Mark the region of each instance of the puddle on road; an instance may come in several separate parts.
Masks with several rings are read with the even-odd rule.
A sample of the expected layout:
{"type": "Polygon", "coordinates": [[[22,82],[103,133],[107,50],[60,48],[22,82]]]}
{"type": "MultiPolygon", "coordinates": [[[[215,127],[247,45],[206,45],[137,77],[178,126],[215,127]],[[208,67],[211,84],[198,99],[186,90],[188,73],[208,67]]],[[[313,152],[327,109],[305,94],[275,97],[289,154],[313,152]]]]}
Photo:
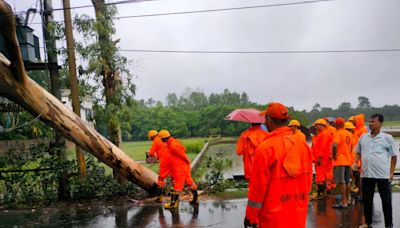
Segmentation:
{"type": "MultiPolygon", "coordinates": [[[[190,205],[186,202],[182,202],[178,210],[172,211],[163,209],[161,204],[153,204],[138,206],[133,206],[128,204],[124,204],[116,206],[101,206],[85,205],[81,207],[48,208],[40,209],[35,211],[25,210],[0,211],[0,227],[35,227],[39,226],[54,227],[150,227],[148,228],[160,227],[243,227],[243,222],[247,200],[245,199],[238,199],[225,201],[219,200],[215,201],[211,200],[203,201],[196,207],[190,205]]],[[[307,220],[307,227],[322,227],[326,228],[343,227],[357,227],[362,221],[362,204],[354,202],[350,208],[346,210],[339,210],[330,208],[335,201],[335,197],[331,197],[325,201],[314,201],[310,202],[307,220]]],[[[374,198],[374,227],[383,227],[384,223],[381,201],[378,192],[374,198]]],[[[400,209],[400,193],[393,193],[393,221],[396,227],[400,227],[400,217],[396,215],[400,209]]]]}

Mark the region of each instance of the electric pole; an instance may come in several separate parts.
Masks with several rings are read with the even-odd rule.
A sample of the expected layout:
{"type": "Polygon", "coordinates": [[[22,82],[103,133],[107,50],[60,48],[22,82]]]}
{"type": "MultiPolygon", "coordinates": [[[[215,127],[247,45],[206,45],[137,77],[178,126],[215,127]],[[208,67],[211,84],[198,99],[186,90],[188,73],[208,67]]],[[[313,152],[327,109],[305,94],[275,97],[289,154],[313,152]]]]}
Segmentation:
{"type": "MultiPolygon", "coordinates": [[[[61,82],[59,73],[56,46],[56,42],[54,38],[54,32],[49,29],[54,20],[52,12],[52,0],[44,0],[43,7],[43,29],[44,39],[46,44],[47,56],[47,60],[49,64],[50,80],[51,93],[58,99],[61,100],[61,82]]],[[[56,152],[61,162],[67,161],[66,148],[66,144],[65,139],[59,131],[53,129],[54,135],[55,144],[54,146],[57,151],[56,152]]],[[[67,174],[63,172],[62,176],[59,181],[59,199],[69,199],[68,181],[67,174]]],[[[41,3],[42,6],[42,0],[41,3]]]]}
{"type": "MultiPolygon", "coordinates": [[[[71,93],[71,97],[73,110],[80,118],[80,108],[78,84],[76,68],[76,63],[74,43],[72,25],[70,0],[63,0],[64,12],[65,29],[67,44],[67,51],[69,70],[69,74],[71,93]]],[[[86,179],[86,173],[85,158],[82,150],[76,145],[76,155],[79,168],[79,175],[81,180],[86,179]]]]}

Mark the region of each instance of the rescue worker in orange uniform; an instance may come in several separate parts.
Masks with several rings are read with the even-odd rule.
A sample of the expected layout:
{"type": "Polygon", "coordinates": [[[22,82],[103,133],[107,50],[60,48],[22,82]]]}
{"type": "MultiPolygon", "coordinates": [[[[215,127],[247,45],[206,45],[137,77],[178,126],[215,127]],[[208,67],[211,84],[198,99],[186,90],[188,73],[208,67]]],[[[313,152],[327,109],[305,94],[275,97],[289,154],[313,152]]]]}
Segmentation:
{"type": "Polygon", "coordinates": [[[171,202],[164,205],[165,208],[169,209],[173,209],[178,208],[179,204],[179,194],[183,189],[185,184],[190,187],[193,195],[193,199],[189,202],[192,204],[198,204],[198,197],[197,186],[192,177],[190,171],[190,160],[186,154],[186,148],[177,140],[171,136],[169,132],[165,130],[161,130],[159,134],[160,138],[164,142],[165,146],[162,148],[171,156],[169,157],[172,171],[172,175],[174,178],[174,183],[173,190],[171,193],[171,202]]]}
{"type": "MultiPolygon", "coordinates": [[[[368,130],[366,129],[364,124],[365,120],[365,115],[363,114],[359,114],[349,118],[348,121],[352,122],[355,127],[354,132],[354,134],[353,134],[356,139],[356,145],[363,134],[368,132],[368,130]]],[[[362,166],[361,161],[361,159],[360,158],[357,162],[356,172],[353,173],[353,175],[356,175],[356,179],[358,183],[358,198],[361,199],[362,192],[361,183],[361,178],[357,178],[357,176],[360,176],[362,171],[363,170],[361,170],[357,168],[362,166]]],[[[356,190],[355,188],[354,191],[356,190]]]]}
{"type": "Polygon", "coordinates": [[[306,137],[304,133],[300,130],[300,122],[297,120],[291,120],[288,125],[292,130],[294,136],[298,137],[303,140],[306,141],[306,137]]]}
{"type": "Polygon", "coordinates": [[[253,164],[253,159],[256,147],[267,137],[268,134],[269,133],[261,129],[261,123],[252,123],[250,128],[244,131],[241,135],[237,143],[237,149],[236,151],[239,156],[243,156],[243,160],[244,170],[245,179],[248,181],[250,180],[251,172],[253,164]]]}
{"type": "MultiPolygon", "coordinates": [[[[327,124],[327,128],[330,133],[331,133],[332,137],[333,138],[334,138],[336,131],[335,123],[333,119],[334,118],[323,118],[326,120],[327,124]]],[[[327,192],[330,192],[331,189],[335,189],[336,187],[336,183],[334,182],[333,173],[333,169],[331,169],[329,176],[332,176],[331,180],[333,180],[326,185],[327,192]]]]}
{"type": "Polygon", "coordinates": [[[338,209],[343,209],[348,207],[348,204],[350,192],[350,188],[351,166],[351,156],[353,140],[353,135],[348,131],[344,129],[345,120],[342,118],[337,118],[335,121],[335,125],[337,129],[333,143],[332,149],[334,170],[335,183],[339,186],[339,188],[342,198],[342,202],[333,205],[332,207],[338,209]]]}
{"type": "Polygon", "coordinates": [[[366,129],[364,124],[365,120],[365,115],[363,114],[359,114],[349,118],[349,121],[352,122],[355,127],[354,131],[356,132],[354,133],[357,138],[357,143],[358,141],[358,140],[361,136],[363,134],[368,132],[368,130],[366,129]]]}
{"type": "MultiPolygon", "coordinates": [[[[162,199],[165,192],[164,189],[166,184],[164,180],[171,174],[171,170],[170,157],[169,152],[163,149],[164,145],[164,144],[161,139],[158,132],[155,130],[150,130],[148,133],[148,138],[153,141],[152,145],[148,153],[149,156],[156,157],[159,161],[159,173],[157,185],[158,187],[158,195],[159,195],[156,200],[158,202],[162,202],[162,199]]],[[[172,175],[170,179],[173,179],[172,175]]]]}
{"type": "Polygon", "coordinates": [[[281,228],[292,227],[305,227],[308,204],[308,196],[312,183],[312,154],[306,142],[296,137],[293,137],[291,129],[287,125],[289,117],[288,109],[283,105],[279,103],[272,103],[260,114],[265,115],[265,124],[271,132],[267,139],[258,146],[255,153],[254,162],[248,196],[248,203],[244,223],[245,227],[255,227],[257,224],[259,228],[267,227],[281,228]]]}
{"type": "Polygon", "coordinates": [[[317,119],[314,123],[317,133],[315,140],[313,140],[313,145],[312,150],[315,161],[315,165],[316,179],[315,181],[318,187],[316,199],[325,199],[325,192],[327,189],[329,190],[333,182],[333,169],[331,147],[334,135],[333,137],[332,133],[327,129],[327,122],[323,119],[317,119]]]}
{"type": "MultiPolygon", "coordinates": [[[[361,187],[360,185],[361,181],[360,175],[360,171],[358,168],[352,167],[352,178],[354,185],[354,186],[350,191],[355,194],[355,198],[357,199],[361,199],[360,191],[361,187]]],[[[356,155],[355,148],[357,144],[358,141],[354,133],[355,126],[350,121],[346,121],[348,122],[345,122],[345,127],[343,127],[353,135],[352,140],[351,162],[351,164],[354,164],[356,155]]]]}

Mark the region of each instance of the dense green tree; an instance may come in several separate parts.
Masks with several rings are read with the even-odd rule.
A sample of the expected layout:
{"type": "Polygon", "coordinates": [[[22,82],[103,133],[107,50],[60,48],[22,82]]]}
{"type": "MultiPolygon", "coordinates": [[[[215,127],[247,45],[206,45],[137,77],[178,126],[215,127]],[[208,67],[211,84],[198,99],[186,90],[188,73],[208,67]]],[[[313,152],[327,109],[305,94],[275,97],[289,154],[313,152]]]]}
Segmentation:
{"type": "Polygon", "coordinates": [[[174,93],[168,93],[166,97],[166,104],[167,106],[171,106],[173,107],[177,105],[178,103],[178,98],[176,94],[174,93]]]}
{"type": "Polygon", "coordinates": [[[358,99],[358,106],[356,107],[361,108],[367,108],[371,107],[371,105],[369,100],[370,99],[364,96],[359,96],[358,99]]]}
{"type": "Polygon", "coordinates": [[[122,120],[126,114],[125,100],[135,93],[135,86],[131,80],[132,78],[129,69],[130,63],[127,58],[121,55],[118,50],[117,44],[120,40],[111,40],[116,31],[112,18],[114,18],[117,12],[117,8],[112,5],[106,5],[103,0],[92,0],[95,11],[96,19],[93,19],[89,16],[84,14],[76,17],[74,23],[76,28],[83,37],[83,42],[76,42],[76,48],[83,62],[79,67],[80,79],[80,84],[86,85],[85,88],[93,88],[87,91],[91,96],[97,96],[98,104],[105,105],[104,113],[108,131],[108,136],[115,145],[119,146],[122,133],[121,129],[123,122],[122,120]]]}

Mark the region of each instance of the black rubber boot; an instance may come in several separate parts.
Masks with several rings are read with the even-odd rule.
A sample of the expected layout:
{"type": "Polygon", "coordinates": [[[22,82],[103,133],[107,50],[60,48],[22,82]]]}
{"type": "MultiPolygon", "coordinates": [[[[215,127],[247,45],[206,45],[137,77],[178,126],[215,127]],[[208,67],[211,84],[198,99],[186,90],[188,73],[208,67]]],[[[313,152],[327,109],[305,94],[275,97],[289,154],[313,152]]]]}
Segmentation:
{"type": "Polygon", "coordinates": [[[199,202],[198,195],[198,191],[196,190],[192,190],[193,198],[190,202],[190,204],[198,204],[199,202]]]}
{"type": "Polygon", "coordinates": [[[155,202],[160,203],[161,203],[165,194],[165,192],[164,188],[158,188],[157,193],[158,195],[155,201],[155,202]]]}
{"type": "Polygon", "coordinates": [[[317,200],[320,200],[325,198],[325,192],[326,186],[323,184],[319,184],[318,187],[318,191],[317,189],[318,194],[317,196],[317,200]]]}

